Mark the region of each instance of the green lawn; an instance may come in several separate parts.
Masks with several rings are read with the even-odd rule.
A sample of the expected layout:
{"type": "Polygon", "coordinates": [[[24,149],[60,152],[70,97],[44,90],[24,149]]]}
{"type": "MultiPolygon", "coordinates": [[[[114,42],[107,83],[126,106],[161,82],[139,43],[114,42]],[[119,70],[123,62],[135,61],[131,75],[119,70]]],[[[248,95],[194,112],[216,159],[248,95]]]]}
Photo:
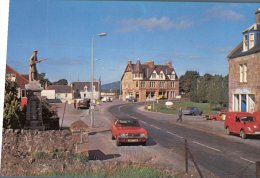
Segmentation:
{"type": "Polygon", "coordinates": [[[118,168],[114,169],[103,169],[94,171],[76,172],[62,172],[64,173],[59,172],[55,172],[47,174],[47,176],[53,176],[55,177],[60,176],[79,177],[99,178],[103,177],[123,178],[129,177],[148,178],[153,177],[164,178],[174,178],[175,176],[157,169],[152,168],[144,166],[145,167],[137,166],[119,166],[118,168]]]}
{"type": "MultiPolygon", "coordinates": [[[[166,108],[165,103],[165,102],[160,101],[159,103],[155,103],[155,108],[154,110],[159,112],[171,114],[176,114],[177,111],[179,107],[182,107],[183,109],[187,107],[197,107],[203,110],[203,114],[206,115],[211,113],[215,113],[217,111],[212,111],[210,108],[210,107],[209,103],[201,103],[189,102],[191,101],[187,102],[174,102],[173,104],[173,108],[170,109],[166,108]]],[[[153,104],[151,103],[150,103],[151,105],[153,104]]]]}

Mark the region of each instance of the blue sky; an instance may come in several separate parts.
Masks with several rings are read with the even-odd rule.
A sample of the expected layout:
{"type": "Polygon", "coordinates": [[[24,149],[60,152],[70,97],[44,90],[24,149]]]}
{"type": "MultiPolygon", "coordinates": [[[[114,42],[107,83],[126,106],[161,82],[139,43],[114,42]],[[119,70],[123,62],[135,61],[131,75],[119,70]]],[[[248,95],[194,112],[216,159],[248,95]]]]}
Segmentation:
{"type": "Polygon", "coordinates": [[[178,76],[184,74],[186,70],[197,70],[202,74],[206,73],[227,75],[228,71],[227,55],[242,39],[242,31],[255,22],[255,12],[260,4],[234,3],[210,3],[150,2],[106,2],[47,0],[11,0],[10,6],[7,60],[8,64],[21,73],[28,73],[28,60],[34,49],[38,49],[38,58],[49,58],[45,62],[38,65],[38,71],[46,73],[48,78],[53,82],[64,77],[70,81],[90,79],[91,53],[91,38],[101,32],[107,32],[107,36],[102,38],[95,36],[95,79],[101,77],[103,84],[120,80],[122,74],[129,59],[135,62],[139,58],[142,63],[148,60],[154,60],[156,64],[164,64],[171,59],[178,76]]]}

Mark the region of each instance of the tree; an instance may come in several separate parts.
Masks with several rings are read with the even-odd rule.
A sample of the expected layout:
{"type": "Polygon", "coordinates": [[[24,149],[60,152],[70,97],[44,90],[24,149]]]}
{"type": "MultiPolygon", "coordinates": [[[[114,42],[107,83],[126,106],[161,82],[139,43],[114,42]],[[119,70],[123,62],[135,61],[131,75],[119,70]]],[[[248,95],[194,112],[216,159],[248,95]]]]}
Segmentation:
{"type": "Polygon", "coordinates": [[[55,82],[52,82],[53,85],[68,85],[68,81],[65,79],[61,79],[55,82]]]}
{"type": "MultiPolygon", "coordinates": [[[[184,93],[184,96],[188,97],[192,97],[190,96],[191,88],[192,87],[193,87],[192,90],[196,90],[197,83],[197,79],[200,77],[199,72],[195,71],[186,71],[186,73],[184,75],[180,76],[179,83],[180,88],[178,89],[180,89],[180,93],[184,93]]],[[[197,93],[194,91],[192,91],[192,96],[194,92],[197,93]]]]}
{"type": "Polygon", "coordinates": [[[45,86],[46,82],[48,85],[52,83],[46,78],[45,79],[46,75],[45,73],[40,73],[42,74],[38,74],[37,79],[38,81],[39,79],[39,81],[41,85],[41,86],[45,86]]]}
{"type": "Polygon", "coordinates": [[[25,121],[25,112],[20,110],[20,102],[18,98],[17,97],[17,84],[14,82],[9,81],[11,80],[6,79],[5,86],[5,94],[4,103],[3,126],[4,128],[13,129],[19,129],[23,128],[25,121]]]}

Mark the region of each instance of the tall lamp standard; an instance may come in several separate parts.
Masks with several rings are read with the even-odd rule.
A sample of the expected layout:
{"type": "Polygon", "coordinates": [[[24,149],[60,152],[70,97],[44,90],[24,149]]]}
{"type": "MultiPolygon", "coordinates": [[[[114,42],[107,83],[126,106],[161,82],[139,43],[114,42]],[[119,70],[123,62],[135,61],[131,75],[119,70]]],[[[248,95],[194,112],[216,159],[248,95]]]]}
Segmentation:
{"type": "MultiPolygon", "coordinates": [[[[93,128],[94,116],[94,108],[93,101],[94,99],[93,94],[94,90],[93,92],[94,84],[94,42],[95,34],[92,38],[92,59],[91,74],[91,98],[90,107],[91,105],[90,110],[91,124],[91,128],[93,128]]],[[[99,33],[98,35],[99,37],[103,37],[107,35],[106,33],[99,33]]]]}

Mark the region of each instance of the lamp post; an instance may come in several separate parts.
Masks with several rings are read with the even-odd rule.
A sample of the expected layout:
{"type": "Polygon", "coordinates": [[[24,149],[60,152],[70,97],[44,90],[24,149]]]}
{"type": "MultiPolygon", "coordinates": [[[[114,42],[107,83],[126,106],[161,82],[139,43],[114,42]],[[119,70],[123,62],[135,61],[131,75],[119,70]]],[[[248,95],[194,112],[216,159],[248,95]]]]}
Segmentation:
{"type": "MultiPolygon", "coordinates": [[[[93,92],[94,84],[94,40],[95,36],[93,36],[92,39],[92,60],[91,64],[92,62],[91,69],[91,98],[90,107],[91,105],[90,110],[91,126],[91,128],[93,128],[94,116],[94,107],[93,103],[94,105],[93,101],[94,99],[93,94],[94,90],[93,92]]],[[[99,37],[103,37],[107,35],[106,33],[99,33],[98,35],[99,37]]]]}

